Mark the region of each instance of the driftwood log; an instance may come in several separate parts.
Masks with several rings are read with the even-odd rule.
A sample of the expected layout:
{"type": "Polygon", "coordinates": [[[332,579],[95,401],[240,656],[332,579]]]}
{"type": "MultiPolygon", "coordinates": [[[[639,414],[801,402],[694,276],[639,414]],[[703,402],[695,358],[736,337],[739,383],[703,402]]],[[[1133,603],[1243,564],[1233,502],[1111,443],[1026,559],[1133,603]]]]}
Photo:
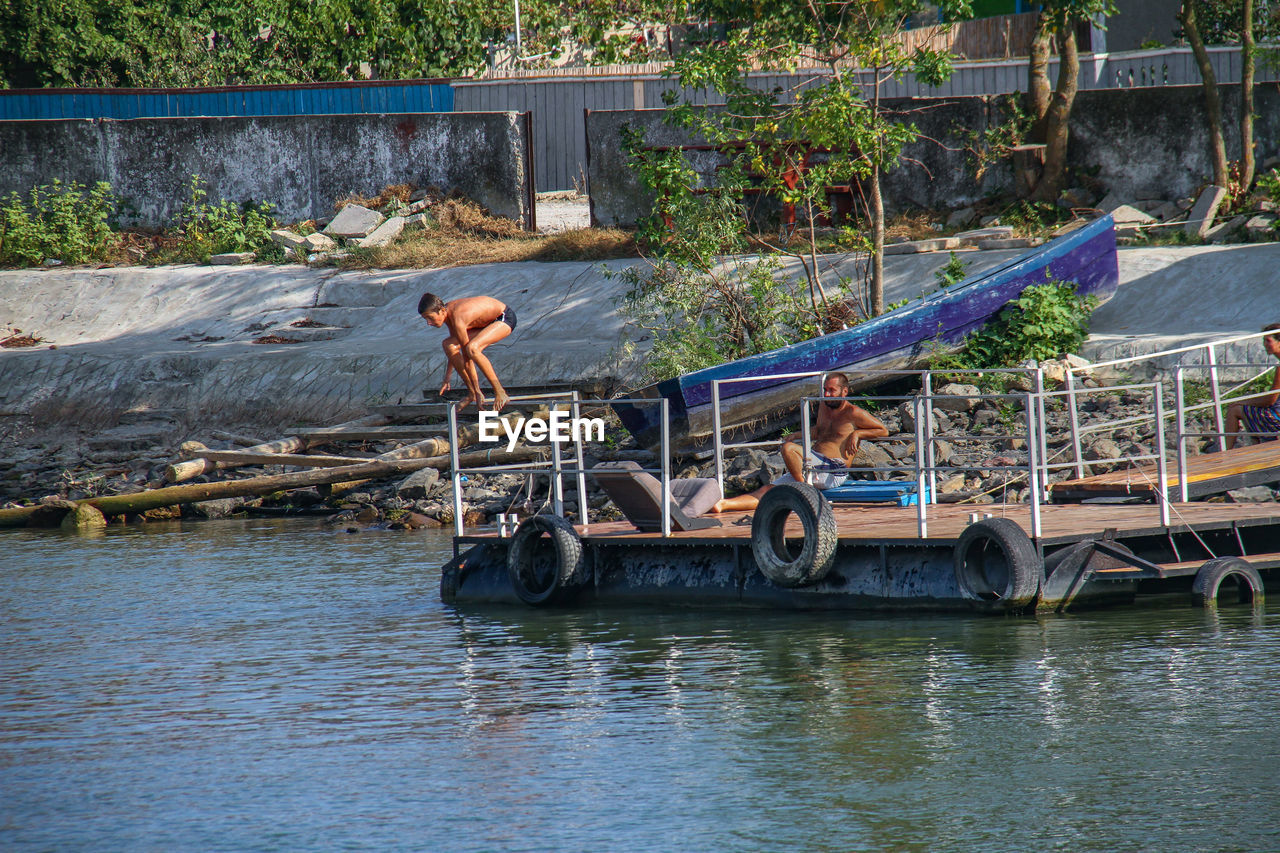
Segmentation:
{"type": "MultiPolygon", "coordinates": [[[[450,455],[445,454],[426,458],[401,460],[377,460],[346,466],[226,481],[172,486],[130,494],[96,497],[74,502],[93,506],[108,517],[140,513],[156,508],[223,498],[250,496],[326,484],[383,478],[408,473],[430,467],[445,471],[451,464],[450,455]]],[[[520,463],[540,458],[546,454],[546,449],[523,447],[508,451],[497,448],[460,454],[461,466],[471,467],[520,463]]],[[[38,510],[48,512],[48,507],[39,506],[0,509],[0,528],[24,526],[38,510]]]]}
{"type": "MultiPolygon", "coordinates": [[[[170,483],[180,483],[194,478],[210,471],[250,464],[290,464],[292,463],[270,463],[216,461],[202,453],[196,458],[167,465],[164,480],[170,483]]],[[[295,435],[273,441],[245,448],[244,453],[269,454],[291,454],[301,452],[324,441],[318,438],[295,435]]],[[[376,414],[349,421],[334,428],[357,428],[385,424],[389,419],[386,415],[376,414]]]]}

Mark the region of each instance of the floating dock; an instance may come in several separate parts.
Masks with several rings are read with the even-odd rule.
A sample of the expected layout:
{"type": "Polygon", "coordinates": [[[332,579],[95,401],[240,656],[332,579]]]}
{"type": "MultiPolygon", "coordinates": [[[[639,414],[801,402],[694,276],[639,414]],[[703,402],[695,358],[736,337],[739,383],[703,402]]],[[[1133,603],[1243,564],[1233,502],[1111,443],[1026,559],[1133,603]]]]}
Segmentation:
{"type": "MultiPolygon", "coordinates": [[[[977,520],[971,507],[941,505],[931,509],[928,537],[918,537],[915,512],[909,507],[841,504],[831,508],[838,534],[830,564],[820,579],[799,586],[767,576],[756,558],[773,547],[764,527],[743,513],[724,514],[721,527],[669,534],[641,533],[625,521],[572,528],[579,540],[581,565],[564,579],[563,553],[544,536],[540,566],[513,562],[511,548],[515,537],[482,532],[457,538],[458,555],[444,570],[441,589],[445,602],[591,606],[611,604],[742,606],[816,610],[1039,611],[1131,603],[1146,596],[1173,595],[1190,604],[1225,600],[1261,601],[1264,579],[1280,566],[1280,516],[1268,505],[1187,503],[1170,506],[1177,523],[1162,526],[1153,506],[1077,505],[1043,507],[1040,537],[1030,538],[1031,516],[1027,504],[986,505],[977,520]]],[[[803,556],[806,533],[802,519],[793,516],[784,522],[785,558],[803,556]]]]}
{"type": "MultiPolygon", "coordinates": [[[[755,512],[686,517],[671,476],[669,430],[665,430],[657,468],[626,470],[618,462],[585,469],[581,444],[566,466],[559,447],[550,462],[554,512],[467,533],[457,522],[454,559],[442,570],[441,593],[444,602],[568,607],[625,604],[891,611],[1055,612],[1158,598],[1198,605],[1262,602],[1266,582],[1280,567],[1280,510],[1275,503],[1193,502],[1190,497],[1280,479],[1280,441],[1214,453],[1188,454],[1186,448],[1209,437],[1222,441],[1220,388],[1214,370],[1211,402],[1187,406],[1178,366],[1174,409],[1167,414],[1161,382],[1079,388],[1067,377],[1065,390],[1047,391],[1040,368],[1004,370],[1031,392],[983,393],[967,385],[963,393],[933,393],[931,371],[918,371],[922,388],[907,398],[915,435],[897,436],[908,445],[894,466],[862,469],[882,479],[821,492],[805,484],[778,485],[766,492],[755,512]],[[1144,432],[1146,446],[1121,459],[1087,460],[1080,436],[1109,426],[1105,421],[1082,426],[1079,405],[1084,397],[1121,392],[1134,396],[1148,414],[1115,422],[1144,432]],[[939,503],[938,477],[977,468],[1026,485],[1024,501],[983,504],[939,503]],[[586,494],[585,477],[594,476],[628,520],[575,526],[563,517],[560,481],[563,475],[577,476],[579,501],[586,494]],[[951,435],[937,432],[934,406],[956,412],[981,401],[1011,408],[1004,433],[951,435]],[[995,455],[981,463],[940,464],[934,450],[942,439],[992,443],[1019,458],[995,455]],[[610,492],[607,480],[632,477],[627,493],[610,492]],[[1210,432],[1188,419],[1196,412],[1217,421],[1210,432]],[[1061,413],[1052,428],[1045,412],[1061,413]],[[1091,474],[1101,464],[1112,471],[1091,474]]],[[[761,442],[726,444],[717,430],[714,444],[716,477],[701,480],[723,494],[725,448],[760,446],[761,442]]],[[[672,416],[668,400],[586,401],[574,398],[572,406],[657,405],[660,424],[672,416]]],[[[808,445],[809,411],[821,397],[801,397],[801,444],[808,445]]],[[[894,405],[899,398],[862,397],[859,402],[894,405]]],[[[461,469],[454,467],[455,497],[459,494],[461,469]]]]}

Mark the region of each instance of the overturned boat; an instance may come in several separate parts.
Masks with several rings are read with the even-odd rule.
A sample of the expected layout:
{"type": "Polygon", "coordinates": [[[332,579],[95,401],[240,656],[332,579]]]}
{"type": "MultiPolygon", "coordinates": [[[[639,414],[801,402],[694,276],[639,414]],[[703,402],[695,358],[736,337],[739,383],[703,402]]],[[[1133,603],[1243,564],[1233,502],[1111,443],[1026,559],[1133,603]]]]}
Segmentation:
{"type": "MultiPolygon", "coordinates": [[[[1114,294],[1119,280],[1114,223],[1109,214],[994,268],[970,277],[957,284],[915,300],[853,328],[690,373],[649,386],[635,396],[669,400],[673,445],[687,449],[703,442],[713,431],[713,382],[721,380],[717,391],[722,428],[761,421],[794,406],[799,384],[813,379],[783,379],[778,376],[840,370],[848,371],[920,368],[929,357],[957,348],[966,336],[983,326],[1029,286],[1044,283],[1047,278],[1076,283],[1078,293],[1104,302],[1114,294]]],[[[618,406],[618,417],[642,445],[652,446],[659,442],[660,418],[656,405],[618,406]]],[[[852,386],[865,385],[852,375],[852,386]]]]}

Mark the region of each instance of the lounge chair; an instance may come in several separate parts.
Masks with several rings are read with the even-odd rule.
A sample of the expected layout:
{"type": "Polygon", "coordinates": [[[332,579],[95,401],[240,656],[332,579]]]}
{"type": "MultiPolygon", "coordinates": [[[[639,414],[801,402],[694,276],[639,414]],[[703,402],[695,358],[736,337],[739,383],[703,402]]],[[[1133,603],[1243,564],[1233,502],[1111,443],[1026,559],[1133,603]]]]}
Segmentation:
{"type": "MultiPolygon", "coordinates": [[[[591,473],[605,492],[631,523],[642,532],[656,532],[662,530],[661,499],[661,481],[645,471],[634,461],[600,463],[591,469],[591,473]]],[[[709,511],[723,496],[716,479],[683,478],[670,480],[672,500],[670,512],[672,530],[686,531],[722,526],[718,519],[697,517],[709,511]]]]}

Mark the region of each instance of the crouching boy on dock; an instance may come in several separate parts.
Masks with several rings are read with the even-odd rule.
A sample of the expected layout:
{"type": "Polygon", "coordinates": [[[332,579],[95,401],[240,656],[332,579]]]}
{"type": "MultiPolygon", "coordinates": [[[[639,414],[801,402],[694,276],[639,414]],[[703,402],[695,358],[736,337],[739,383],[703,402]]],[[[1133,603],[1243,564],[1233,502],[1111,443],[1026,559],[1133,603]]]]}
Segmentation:
{"type": "Polygon", "coordinates": [[[489,382],[494,392],[494,411],[500,411],[508,401],[508,397],[491,363],[483,351],[488,346],[507,337],[515,330],[517,322],[515,311],[499,300],[486,296],[465,297],[446,302],[433,293],[424,293],[418,305],[418,314],[434,327],[447,326],[450,333],[442,345],[447,359],[445,371],[439,394],[443,394],[450,389],[450,374],[456,370],[470,393],[459,405],[460,410],[474,402],[479,410],[484,407],[485,398],[480,388],[477,366],[489,382]]]}
{"type": "MultiPolygon", "coordinates": [[[[1237,433],[1243,423],[1248,433],[1265,433],[1280,434],[1280,406],[1277,401],[1280,397],[1280,368],[1274,371],[1270,394],[1253,398],[1249,404],[1236,403],[1230,406],[1226,414],[1226,449],[1232,449],[1236,445],[1237,433]]],[[[1261,330],[1277,332],[1263,338],[1263,346],[1269,354],[1280,360],[1280,323],[1272,323],[1261,330]]],[[[1268,441],[1276,440],[1277,436],[1255,438],[1255,440],[1268,441]]]]}
{"type": "Polygon", "coordinates": [[[862,439],[883,437],[889,434],[884,424],[868,412],[848,401],[849,384],[846,374],[834,372],[826,375],[823,384],[823,403],[817,407],[817,416],[811,446],[806,452],[793,436],[782,441],[781,452],[787,473],[751,493],[721,500],[713,507],[712,512],[751,511],[757,507],[761,497],[775,484],[805,481],[803,469],[806,459],[813,470],[808,479],[809,483],[819,489],[827,489],[838,485],[847,478],[843,469],[850,467],[862,439]]]}

